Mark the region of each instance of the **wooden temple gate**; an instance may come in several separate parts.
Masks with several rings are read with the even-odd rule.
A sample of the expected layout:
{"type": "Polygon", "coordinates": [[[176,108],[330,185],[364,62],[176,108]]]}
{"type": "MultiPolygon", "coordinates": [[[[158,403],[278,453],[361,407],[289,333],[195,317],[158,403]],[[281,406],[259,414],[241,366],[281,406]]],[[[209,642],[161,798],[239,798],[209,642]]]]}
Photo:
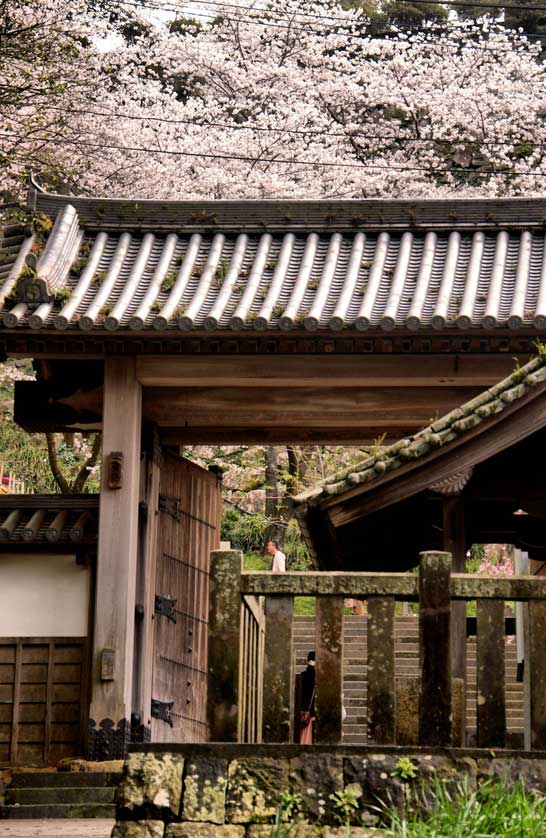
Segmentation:
{"type": "MultiPolygon", "coordinates": [[[[97,758],[124,757],[130,740],[181,736],[177,718],[190,717],[192,738],[204,736],[205,718],[197,712],[204,694],[204,617],[207,554],[220,540],[209,526],[220,511],[204,490],[208,477],[191,482],[189,507],[180,502],[180,522],[171,503],[159,511],[159,495],[182,497],[183,489],[167,488],[159,459],[168,446],[237,444],[366,445],[385,432],[390,439],[413,434],[427,422],[473,398],[513,370],[515,354],[523,362],[533,353],[537,334],[545,329],[544,199],[432,201],[128,201],[48,194],[34,187],[29,194],[27,223],[13,222],[0,235],[0,358],[33,358],[38,380],[16,382],[14,420],[28,432],[102,431],[103,449],[93,626],[89,633],[90,659],[89,754],[97,758]],[[177,623],[155,612],[155,597],[177,600],[177,623]],[[167,716],[170,704],[172,726],[151,716],[152,698],[157,712],[167,716]],[[188,556],[187,523],[199,557],[188,556]],[[152,428],[158,445],[141,444],[152,428]],[[47,235],[35,220],[52,221],[47,235]]],[[[266,680],[277,675],[258,602],[248,599],[244,610],[246,715],[239,736],[259,739],[261,657],[266,680]]],[[[236,671],[229,640],[219,664],[219,710],[208,709],[215,737],[234,721],[221,715],[233,686],[220,673],[236,671]]],[[[267,617],[289,649],[290,604],[271,589],[267,617]]],[[[239,643],[240,598],[236,615],[221,610],[222,597],[213,591],[213,632],[224,630],[239,643]]],[[[285,742],[289,725],[282,712],[282,736],[271,712],[263,726],[263,739],[285,742]]],[[[317,565],[326,571],[351,568],[340,550],[327,557],[323,546],[317,565]]],[[[307,524],[323,545],[336,528],[312,513],[307,524]]],[[[319,602],[319,623],[340,621],[334,596],[319,602]]],[[[447,546],[458,570],[462,545],[447,546]]],[[[335,669],[337,651],[322,654],[335,669]]],[[[329,683],[334,696],[339,686],[334,678],[329,683]]]]}
{"type": "Polygon", "coordinates": [[[294,679],[291,641],[293,596],[316,596],[316,744],[340,743],[342,734],[343,599],[352,596],[367,600],[368,614],[367,690],[368,743],[381,745],[464,746],[464,680],[453,678],[451,640],[452,603],[477,601],[477,747],[502,748],[507,746],[505,683],[505,602],[522,602],[525,615],[525,749],[546,750],[546,658],[546,579],[532,576],[486,577],[451,572],[451,554],[439,552],[421,553],[419,575],[391,573],[251,573],[242,571],[242,554],[237,551],[215,551],[211,558],[211,610],[223,606],[209,626],[209,665],[208,714],[213,741],[252,742],[292,742],[294,679]],[[395,677],[395,607],[397,602],[418,602],[420,676],[415,695],[419,698],[408,716],[408,702],[404,702],[403,714],[398,713],[395,677]],[[248,638],[244,617],[247,599],[265,596],[266,638],[264,658],[248,638]],[[256,687],[267,696],[261,717],[256,718],[252,694],[256,687]],[[249,684],[247,676],[249,655],[258,676],[249,684]]]}

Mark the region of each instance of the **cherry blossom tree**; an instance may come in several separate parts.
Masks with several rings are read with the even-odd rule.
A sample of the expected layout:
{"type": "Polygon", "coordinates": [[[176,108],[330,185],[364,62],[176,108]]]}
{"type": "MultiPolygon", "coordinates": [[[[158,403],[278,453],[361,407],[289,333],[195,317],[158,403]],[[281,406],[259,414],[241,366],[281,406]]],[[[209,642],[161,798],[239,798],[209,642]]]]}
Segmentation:
{"type": "MultiPolygon", "coordinates": [[[[329,0],[320,3],[292,0],[263,3],[235,0],[226,5],[205,5],[194,21],[183,17],[183,5],[167,4],[181,13],[155,12],[132,1],[115,7],[133,15],[131,26],[122,27],[80,9],[69,37],[80,45],[58,56],[59,84],[52,99],[45,94],[13,103],[0,140],[4,162],[0,169],[0,190],[13,192],[31,165],[46,182],[62,182],[75,192],[151,198],[304,197],[440,197],[452,194],[468,195],[543,194],[545,184],[546,89],[540,44],[492,25],[458,22],[436,29],[431,23],[414,35],[399,34],[396,38],[373,37],[363,10],[345,8],[329,0]]],[[[15,86],[24,87],[24,71],[17,64],[15,86]]],[[[47,0],[46,7],[61,9],[67,0],[47,0]]]]}

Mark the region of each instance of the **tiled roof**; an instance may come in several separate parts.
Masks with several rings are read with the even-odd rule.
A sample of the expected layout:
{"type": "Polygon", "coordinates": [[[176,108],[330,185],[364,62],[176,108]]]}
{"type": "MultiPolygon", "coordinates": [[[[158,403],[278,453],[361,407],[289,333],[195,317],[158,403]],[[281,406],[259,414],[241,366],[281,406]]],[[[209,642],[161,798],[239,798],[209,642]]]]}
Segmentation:
{"type": "Polygon", "coordinates": [[[133,202],[36,194],[35,210],[57,219],[43,246],[29,228],[9,228],[0,242],[0,320],[6,328],[151,331],[180,330],[323,330],[448,330],[546,328],[546,278],[545,233],[546,199],[420,201],[260,202],[133,202]]]}
{"type": "Polygon", "coordinates": [[[324,480],[316,486],[292,499],[303,515],[306,508],[339,495],[362,484],[371,484],[386,474],[422,457],[454,440],[462,437],[491,416],[499,413],[530,390],[546,380],[546,354],[539,354],[521,368],[516,370],[509,376],[466,403],[447,414],[412,436],[383,447],[379,446],[359,463],[324,480]]]}
{"type": "Polygon", "coordinates": [[[56,495],[9,495],[0,497],[0,545],[10,543],[48,544],[64,543],[75,544],[96,542],[98,525],[98,496],[56,495]]]}

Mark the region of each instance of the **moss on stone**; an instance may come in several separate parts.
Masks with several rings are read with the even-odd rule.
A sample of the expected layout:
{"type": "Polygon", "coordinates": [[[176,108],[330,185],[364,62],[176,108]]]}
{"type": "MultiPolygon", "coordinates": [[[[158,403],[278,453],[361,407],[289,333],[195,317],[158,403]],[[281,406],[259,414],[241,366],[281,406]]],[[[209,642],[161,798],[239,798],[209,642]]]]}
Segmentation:
{"type": "Polygon", "coordinates": [[[176,754],[133,753],[129,755],[125,767],[124,775],[117,792],[117,801],[118,811],[138,817],[161,817],[168,822],[179,815],[182,792],[182,775],[184,763],[183,757],[176,754]]]}
{"type": "Polygon", "coordinates": [[[227,760],[210,758],[195,758],[187,763],[184,784],[184,792],[182,814],[184,820],[200,822],[211,822],[217,824],[223,824],[225,820],[225,814],[227,779],[227,760]]]}
{"type": "Polygon", "coordinates": [[[141,821],[124,821],[116,823],[112,832],[111,838],[163,838],[165,829],[165,825],[163,821],[155,820],[145,820],[141,821]]]}
{"type": "Polygon", "coordinates": [[[228,820],[233,823],[265,823],[273,820],[282,794],[288,787],[288,761],[283,759],[261,758],[244,758],[230,762],[228,773],[228,784],[226,804],[228,820]]]}

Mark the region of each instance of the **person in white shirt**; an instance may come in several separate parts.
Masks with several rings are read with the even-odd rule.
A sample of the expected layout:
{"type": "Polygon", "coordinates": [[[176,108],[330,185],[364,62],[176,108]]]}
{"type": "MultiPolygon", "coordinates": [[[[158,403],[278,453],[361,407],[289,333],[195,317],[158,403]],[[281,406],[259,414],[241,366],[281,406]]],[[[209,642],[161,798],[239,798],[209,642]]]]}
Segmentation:
{"type": "Polygon", "coordinates": [[[271,568],[269,569],[273,572],[286,572],[286,558],[284,553],[279,550],[278,544],[274,539],[267,542],[267,551],[272,557],[271,568]]]}

